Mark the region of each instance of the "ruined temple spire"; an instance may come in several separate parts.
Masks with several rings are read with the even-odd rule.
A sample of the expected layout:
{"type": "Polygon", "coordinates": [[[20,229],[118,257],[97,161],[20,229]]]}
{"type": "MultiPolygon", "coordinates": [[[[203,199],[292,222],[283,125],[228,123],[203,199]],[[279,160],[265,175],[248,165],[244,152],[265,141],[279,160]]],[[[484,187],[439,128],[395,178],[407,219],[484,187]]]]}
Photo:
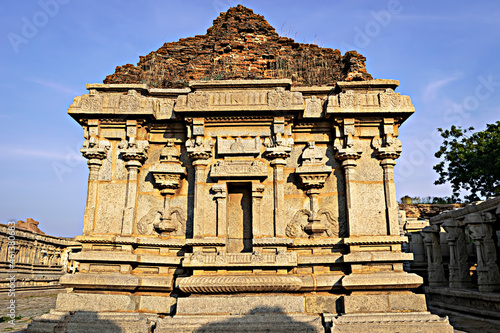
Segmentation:
{"type": "Polygon", "coordinates": [[[293,39],[279,36],[262,15],[255,14],[251,9],[239,5],[229,9],[218,16],[204,35],[180,39],[179,41],[166,43],[157,50],[140,59],[136,66],[129,64],[117,67],[114,74],[107,76],[103,83],[145,83],[152,87],[185,87],[191,80],[250,79],[292,79],[294,86],[303,86],[307,85],[326,86],[334,85],[338,81],[351,81],[368,80],[372,78],[365,70],[365,58],[355,51],[350,51],[343,55],[337,50],[319,47],[313,44],[296,43],[293,39]]]}

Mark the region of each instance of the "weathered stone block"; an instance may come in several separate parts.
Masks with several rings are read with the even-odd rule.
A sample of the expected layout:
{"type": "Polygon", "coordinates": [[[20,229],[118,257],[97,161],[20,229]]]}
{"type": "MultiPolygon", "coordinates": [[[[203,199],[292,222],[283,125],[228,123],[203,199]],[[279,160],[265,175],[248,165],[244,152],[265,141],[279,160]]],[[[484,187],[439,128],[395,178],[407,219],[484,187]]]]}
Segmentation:
{"type": "Polygon", "coordinates": [[[221,315],[228,314],[233,314],[268,313],[304,313],[305,310],[303,297],[299,296],[201,296],[199,297],[179,298],[177,304],[177,314],[186,315],[198,315],[217,314],[221,315]]]}

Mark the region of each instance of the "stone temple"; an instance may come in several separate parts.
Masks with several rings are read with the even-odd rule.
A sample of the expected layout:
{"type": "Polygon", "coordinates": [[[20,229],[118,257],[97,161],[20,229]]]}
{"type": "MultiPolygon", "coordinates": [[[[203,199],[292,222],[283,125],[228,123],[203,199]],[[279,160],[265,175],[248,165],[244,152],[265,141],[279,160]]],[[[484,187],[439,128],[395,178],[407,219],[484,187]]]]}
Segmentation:
{"type": "Polygon", "coordinates": [[[352,50],[343,55],[339,51],[300,43],[278,35],[263,17],[240,5],[220,14],[206,34],[169,43],[139,60],[139,64],[121,66],[101,84],[87,84],[89,93],[75,98],[68,112],[83,128],[86,141],[81,151],[89,166],[88,191],[82,235],[76,238],[84,247],[70,258],[80,262],[79,272],[63,276],[59,282],[72,291],[58,296],[56,308],[29,325],[30,332],[453,332],[448,320],[428,313],[424,296],[410,291],[422,284],[422,278],[404,271],[402,264],[413,256],[400,250],[407,239],[400,234],[393,168],[401,152],[401,142],[397,139],[400,125],[415,111],[409,97],[395,92],[399,81],[374,79],[365,70],[364,57],[352,50]]]}

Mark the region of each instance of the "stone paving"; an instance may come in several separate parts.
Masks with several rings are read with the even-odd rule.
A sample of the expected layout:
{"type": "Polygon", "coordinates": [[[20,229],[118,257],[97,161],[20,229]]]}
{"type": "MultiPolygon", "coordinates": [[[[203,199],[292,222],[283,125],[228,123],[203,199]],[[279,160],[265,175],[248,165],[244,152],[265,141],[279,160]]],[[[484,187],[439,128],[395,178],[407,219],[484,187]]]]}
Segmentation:
{"type": "Polygon", "coordinates": [[[13,326],[7,321],[11,319],[5,316],[9,313],[7,307],[9,306],[11,298],[6,294],[0,295],[0,309],[2,309],[1,316],[2,320],[0,323],[0,332],[25,332],[28,325],[32,320],[34,318],[45,313],[48,313],[50,309],[55,307],[57,294],[38,296],[23,296],[18,293],[15,298],[16,302],[16,318],[13,326]]]}
{"type": "MultiPolygon", "coordinates": [[[[16,315],[15,324],[13,325],[6,321],[11,319],[5,317],[7,313],[7,308],[11,299],[5,294],[0,295],[0,307],[2,311],[1,317],[4,319],[0,322],[0,332],[26,332],[26,328],[33,318],[42,314],[47,313],[55,306],[57,294],[38,296],[28,296],[16,295],[16,315]]],[[[500,332],[500,327],[491,323],[486,323],[459,316],[449,316],[450,322],[455,329],[455,333],[495,333],[500,332]]]]}

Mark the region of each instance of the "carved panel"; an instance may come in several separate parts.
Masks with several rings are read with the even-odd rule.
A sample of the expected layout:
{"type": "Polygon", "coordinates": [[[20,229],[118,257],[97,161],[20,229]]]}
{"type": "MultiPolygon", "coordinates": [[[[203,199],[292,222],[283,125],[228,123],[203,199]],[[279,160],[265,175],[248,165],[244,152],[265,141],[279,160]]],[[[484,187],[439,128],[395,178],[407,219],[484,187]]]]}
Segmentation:
{"type": "Polygon", "coordinates": [[[312,97],[305,100],[305,103],[304,118],[320,118],[322,114],[323,109],[322,106],[322,101],[321,99],[316,97],[317,96],[312,96],[312,97]]]}
{"type": "Polygon", "coordinates": [[[247,139],[243,139],[239,137],[232,139],[226,139],[219,137],[217,139],[217,151],[219,155],[257,155],[260,153],[261,145],[261,139],[257,136],[258,137],[247,139]]]}
{"type": "Polygon", "coordinates": [[[228,177],[241,178],[266,178],[268,175],[268,168],[266,163],[256,160],[232,160],[230,161],[219,161],[211,166],[210,176],[214,178],[224,178],[228,177]]]}
{"type": "Polygon", "coordinates": [[[188,95],[188,101],[187,103],[189,108],[192,109],[202,110],[206,110],[208,107],[209,94],[206,92],[195,92],[188,95]]]}
{"type": "Polygon", "coordinates": [[[227,253],[221,252],[217,254],[206,254],[199,252],[192,254],[186,254],[183,263],[183,267],[210,267],[214,266],[227,267],[245,267],[249,266],[294,267],[297,265],[297,255],[294,251],[289,253],[280,251],[277,254],[273,253],[261,254],[258,250],[253,253],[227,253]]]}

